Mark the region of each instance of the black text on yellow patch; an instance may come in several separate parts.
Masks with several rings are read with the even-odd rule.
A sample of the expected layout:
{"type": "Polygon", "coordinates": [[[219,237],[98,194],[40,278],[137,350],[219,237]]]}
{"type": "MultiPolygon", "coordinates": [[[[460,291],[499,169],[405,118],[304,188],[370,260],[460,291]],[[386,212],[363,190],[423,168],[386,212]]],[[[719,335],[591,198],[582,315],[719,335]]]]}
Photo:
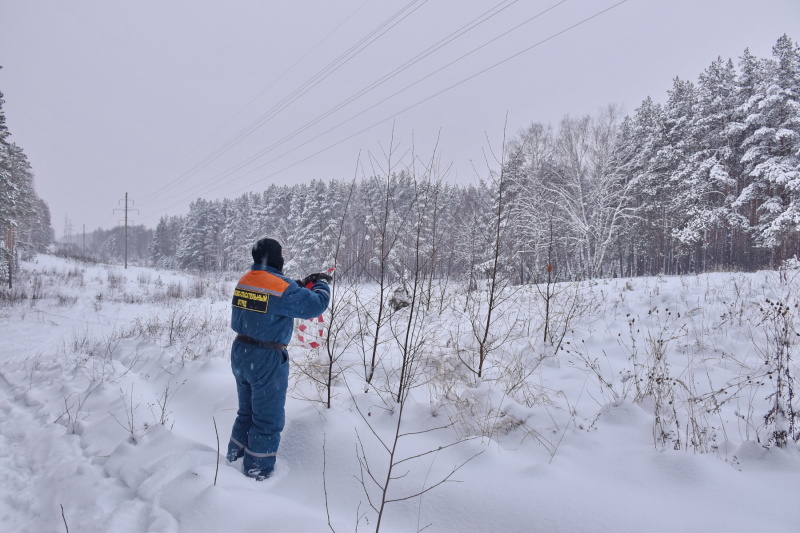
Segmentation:
{"type": "Polygon", "coordinates": [[[269,299],[269,295],[263,293],[239,289],[235,289],[232,301],[233,306],[243,309],[262,313],[266,313],[267,311],[269,299]]]}

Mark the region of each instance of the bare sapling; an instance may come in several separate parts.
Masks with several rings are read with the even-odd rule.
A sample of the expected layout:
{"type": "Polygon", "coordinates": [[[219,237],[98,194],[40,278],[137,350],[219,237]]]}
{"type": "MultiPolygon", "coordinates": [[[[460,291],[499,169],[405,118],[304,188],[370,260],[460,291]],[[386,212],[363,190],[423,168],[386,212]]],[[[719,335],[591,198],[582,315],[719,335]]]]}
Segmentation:
{"type": "MultiPolygon", "coordinates": [[[[343,354],[349,347],[352,342],[352,336],[346,333],[346,328],[352,320],[353,310],[351,301],[347,298],[342,298],[338,279],[347,279],[347,272],[340,272],[337,276],[337,282],[332,284],[331,291],[331,300],[329,311],[328,327],[324,347],[328,361],[325,382],[326,397],[325,402],[327,408],[331,408],[332,393],[334,380],[337,376],[335,368],[343,354]]],[[[333,267],[337,269],[340,267],[340,255],[342,251],[345,224],[356,183],[354,179],[350,187],[340,220],[333,252],[334,262],[333,267]]],[[[355,289],[354,282],[350,287],[350,296],[355,289]]]]}
{"type": "MultiPolygon", "coordinates": [[[[176,381],[173,388],[173,384],[167,379],[163,390],[156,399],[155,405],[152,403],[147,403],[153,417],[155,423],[159,424],[166,427],[169,422],[170,415],[169,406],[178,390],[186,383],[186,380],[180,383],[176,381]]],[[[171,430],[174,425],[174,420],[169,429],[171,430]]]]}
{"type": "Polygon", "coordinates": [[[336,233],[331,254],[335,279],[330,285],[331,293],[330,303],[326,314],[324,341],[319,348],[305,350],[304,359],[294,361],[301,379],[295,381],[296,394],[302,399],[322,403],[329,409],[332,404],[334,385],[343,370],[340,366],[341,357],[352,346],[355,337],[354,330],[357,323],[356,306],[358,286],[352,265],[341,261],[341,256],[345,254],[344,243],[344,231],[348,219],[351,215],[349,210],[356,184],[355,179],[351,184],[335,229],[336,233]],[[300,391],[300,384],[304,381],[310,382],[317,388],[314,398],[300,391]]]}
{"type": "Polygon", "coordinates": [[[432,158],[423,175],[421,184],[414,175],[413,185],[416,216],[411,253],[413,260],[405,267],[404,294],[403,302],[395,302],[396,316],[401,319],[389,323],[401,354],[399,377],[395,398],[399,403],[417,383],[421,375],[417,368],[425,345],[425,306],[422,300],[427,291],[425,285],[429,278],[426,275],[426,269],[432,269],[431,258],[423,242],[426,225],[426,217],[430,209],[431,193],[430,173],[434,162],[432,158]]]}
{"type": "Polygon", "coordinates": [[[508,339],[512,328],[507,324],[502,324],[508,319],[501,311],[509,295],[506,290],[509,284],[508,276],[501,263],[501,256],[504,249],[508,217],[506,193],[508,188],[507,167],[514,164],[514,160],[520,156],[521,150],[517,148],[510,161],[506,161],[506,134],[504,128],[502,152],[500,158],[493,157],[500,167],[499,175],[490,171],[495,204],[491,223],[490,250],[490,257],[483,265],[483,273],[486,279],[486,291],[467,291],[467,307],[472,328],[472,334],[477,350],[477,360],[473,363],[463,361],[480,380],[484,375],[487,358],[491,352],[508,339]],[[505,328],[505,332],[498,331],[500,324],[505,328]]]}
{"type": "Polygon", "coordinates": [[[421,489],[398,494],[395,486],[399,480],[406,478],[413,467],[414,462],[435,454],[470,439],[470,437],[455,440],[420,453],[404,456],[399,452],[400,442],[420,436],[452,428],[452,423],[441,426],[412,431],[404,430],[403,417],[410,395],[405,394],[398,403],[391,399],[387,400],[382,398],[384,405],[372,407],[375,409],[382,409],[394,415],[396,419],[390,434],[382,437],[372,422],[372,409],[365,414],[356,401],[354,405],[372,435],[379,443],[384,453],[384,460],[368,457],[361,436],[357,433],[356,451],[360,469],[358,477],[364,491],[369,506],[376,515],[375,533],[380,531],[381,525],[385,523],[386,511],[389,504],[406,501],[417,498],[446,483],[457,482],[453,478],[456,472],[482,452],[478,453],[455,465],[446,473],[433,482],[425,484],[421,489]]]}
{"type": "Polygon", "coordinates": [[[118,419],[114,413],[110,411],[108,412],[119,426],[129,433],[129,439],[132,444],[137,444],[139,436],[137,436],[137,431],[135,421],[135,412],[138,408],[140,404],[134,404],[133,391],[133,384],[131,384],[130,399],[126,398],[124,391],[120,387],[120,397],[122,401],[126,419],[124,423],[118,419]]]}
{"type": "Polygon", "coordinates": [[[500,161],[500,173],[497,192],[497,208],[495,222],[495,234],[491,267],[488,283],[488,298],[485,325],[482,332],[477,336],[479,351],[478,369],[476,373],[478,377],[482,377],[483,369],[489,350],[489,337],[492,324],[492,314],[496,311],[498,298],[502,281],[499,277],[499,266],[504,213],[505,171],[505,157],[506,141],[504,130],[502,153],[500,161]]]}
{"type": "Polygon", "coordinates": [[[80,421],[88,417],[89,413],[84,410],[84,406],[90,395],[102,385],[98,384],[91,388],[81,399],[81,394],[78,392],[76,401],[70,402],[71,396],[64,398],[64,411],[55,419],[53,423],[57,423],[65,418],[64,423],[68,433],[75,434],[78,429],[78,425],[80,421]]]}
{"type": "Polygon", "coordinates": [[[381,172],[376,171],[381,167],[376,159],[370,154],[370,161],[373,167],[373,183],[378,184],[377,176],[381,173],[384,177],[379,197],[368,199],[366,209],[367,231],[374,250],[374,256],[366,271],[369,277],[377,283],[378,289],[372,308],[372,312],[366,315],[369,325],[369,336],[371,343],[364,352],[365,381],[368,385],[372,383],[379,360],[379,349],[381,345],[381,332],[387,321],[386,308],[391,282],[392,256],[396,245],[403,232],[404,223],[411,210],[411,206],[396,204],[394,198],[399,182],[394,172],[397,161],[395,157],[398,147],[394,142],[394,130],[388,148],[384,153],[386,168],[381,172]]]}
{"type": "Polygon", "coordinates": [[[592,302],[584,297],[580,284],[576,282],[569,282],[562,279],[560,270],[557,266],[554,252],[555,240],[552,210],[548,222],[548,237],[546,263],[542,272],[537,272],[534,276],[534,288],[542,300],[542,343],[549,348],[547,355],[556,355],[562,350],[567,334],[574,328],[576,323],[591,309],[592,302]]]}
{"type": "Polygon", "coordinates": [[[430,311],[434,301],[434,287],[438,285],[439,293],[436,299],[439,303],[438,310],[442,312],[444,305],[444,295],[447,288],[446,279],[441,279],[439,284],[435,283],[439,270],[440,254],[440,240],[441,224],[443,179],[449,173],[449,167],[442,172],[435,152],[427,169],[430,182],[430,188],[426,196],[427,213],[430,226],[427,239],[426,252],[428,266],[427,271],[427,288],[424,294],[426,311],[430,311]]]}
{"type": "Polygon", "coordinates": [[[414,176],[413,188],[414,192],[413,205],[415,220],[407,257],[410,261],[404,265],[405,283],[403,298],[396,301],[388,323],[400,356],[396,389],[388,381],[386,390],[374,389],[382,405],[375,405],[365,414],[357,400],[353,403],[372,435],[378,442],[384,457],[370,457],[359,434],[356,449],[360,468],[359,477],[369,506],[376,515],[375,528],[376,533],[385,524],[387,505],[418,498],[443,484],[454,481],[452,476],[475,456],[455,465],[451,470],[430,483],[426,481],[421,489],[406,491],[398,482],[407,477],[415,463],[430,455],[434,455],[465,440],[461,438],[423,452],[404,456],[400,451],[401,443],[423,435],[445,430],[452,427],[453,421],[437,427],[430,427],[412,431],[406,429],[403,417],[413,390],[425,381],[425,368],[421,363],[426,345],[425,308],[422,297],[426,292],[426,269],[430,267],[428,255],[423,244],[430,187],[427,169],[421,185],[414,176]],[[376,426],[371,410],[381,409],[395,418],[390,434],[384,436],[376,426]]]}

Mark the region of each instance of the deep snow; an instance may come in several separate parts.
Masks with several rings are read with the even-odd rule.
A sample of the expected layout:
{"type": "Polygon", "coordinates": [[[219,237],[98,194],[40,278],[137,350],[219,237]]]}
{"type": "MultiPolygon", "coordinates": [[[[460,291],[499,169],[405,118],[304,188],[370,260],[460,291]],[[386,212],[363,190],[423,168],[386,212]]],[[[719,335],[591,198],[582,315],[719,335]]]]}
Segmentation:
{"type": "MultiPolygon", "coordinates": [[[[398,465],[389,498],[401,498],[428,488],[463,463],[450,480],[419,497],[388,504],[380,528],[386,531],[604,531],[798,531],[797,483],[800,450],[794,441],[783,449],[766,445],[769,434],[763,423],[771,381],[729,389],[733,398],[709,413],[708,394],[761,373],[769,339],[760,307],[767,298],[795,303],[797,284],[792,273],[763,272],[602,281],[562,286],[554,308],[580,302],[580,312],[567,323],[561,351],[541,343],[541,296],[529,287],[510,293],[502,325],[515,333],[490,355],[485,379],[462,378],[457,356],[470,357],[469,337],[457,304],[429,314],[419,380],[403,408],[402,433],[397,458],[445,448],[398,465]],[[662,346],[671,387],[637,396],[636,376],[646,378],[655,346],[662,346]],[[659,408],[674,406],[675,418],[660,443],[654,433],[659,408]],[[513,375],[527,376],[520,387],[512,387],[513,375]]],[[[364,387],[362,357],[352,344],[339,362],[331,410],[322,405],[318,389],[299,370],[314,374],[316,354],[295,346],[290,350],[294,364],[287,419],[275,475],[262,483],[251,480],[217,454],[216,423],[223,453],[236,410],[235,385],[229,369],[229,295],[235,278],[200,278],[184,273],[81,263],[40,255],[35,262],[25,264],[14,291],[26,297],[0,303],[0,530],[14,532],[74,532],[329,531],[328,520],[335,531],[373,530],[377,522],[360,481],[364,457],[378,478],[384,476],[388,457],[376,436],[391,444],[399,410],[380,389],[392,385],[399,351],[388,336],[378,376],[372,387],[364,387]]],[[[796,341],[789,349],[799,359],[796,341]]],[[[371,289],[361,288],[362,302],[371,289]]]]}

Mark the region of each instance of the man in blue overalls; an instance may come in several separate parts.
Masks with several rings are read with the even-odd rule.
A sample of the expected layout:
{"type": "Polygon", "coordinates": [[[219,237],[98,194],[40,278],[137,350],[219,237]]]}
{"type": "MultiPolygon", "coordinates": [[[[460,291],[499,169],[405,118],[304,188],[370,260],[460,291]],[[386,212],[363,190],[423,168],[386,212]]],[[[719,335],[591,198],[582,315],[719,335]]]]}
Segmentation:
{"type": "Polygon", "coordinates": [[[324,313],[330,300],[329,275],[322,273],[310,275],[301,281],[295,281],[283,276],[282,246],[275,239],[265,238],[258,241],[252,249],[253,265],[242,277],[233,292],[231,328],[237,333],[231,352],[231,366],[237,385],[239,407],[228,447],[227,459],[232,462],[243,457],[243,471],[247,476],[262,480],[270,476],[274,469],[281,433],[285,422],[284,407],[288,386],[289,364],[287,346],[291,339],[294,318],[312,318],[324,313]]]}

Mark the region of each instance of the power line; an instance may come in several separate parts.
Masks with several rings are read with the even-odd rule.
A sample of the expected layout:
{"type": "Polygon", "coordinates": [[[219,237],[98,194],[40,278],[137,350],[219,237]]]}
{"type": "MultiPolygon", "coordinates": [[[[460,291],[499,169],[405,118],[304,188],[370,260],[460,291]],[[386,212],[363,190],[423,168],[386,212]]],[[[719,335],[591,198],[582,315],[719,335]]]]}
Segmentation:
{"type": "MultiPolygon", "coordinates": [[[[586,18],[512,55],[429,96],[349,136],[290,165],[257,180],[232,192],[236,193],[248,188],[266,179],[306,161],[359,135],[420,105],[493,69],[573,29],[627,2],[629,0],[622,0],[617,3],[586,18]]],[[[317,138],[315,137],[297,148],[304,146],[317,138]]]]}
{"type": "MultiPolygon", "coordinates": [[[[237,111],[229,118],[182,156],[166,170],[168,171],[178,163],[187,157],[213,137],[223,129],[227,125],[283,78],[298,65],[341,27],[345,24],[372,0],[366,0],[347,17],[330,31],[302,56],[298,59],[281,74],[237,111]]],[[[144,197],[143,202],[147,201],[171,185],[169,182],[168,184],[144,197]]]]}
{"type": "MultiPolygon", "coordinates": [[[[493,8],[459,29],[418,55],[355,95],[273,144],[216,176],[199,188],[195,188],[193,194],[204,192],[217,183],[284,144],[357,98],[435,51],[505,9],[500,10],[463,32],[458,33],[464,28],[491,12],[493,8]],[[457,36],[449,39],[453,35],[457,36]]],[[[376,103],[342,121],[302,144],[240,175],[238,179],[254,172],[268,165],[336,129],[422,82],[458,62],[464,59],[549,12],[568,0],[561,0],[511,28],[424,76],[376,103]]],[[[505,2],[501,2],[496,8],[501,6],[505,2]]]]}
{"type": "MultiPolygon", "coordinates": [[[[238,189],[234,190],[231,194],[240,192],[262,181],[296,166],[349,140],[430,100],[496,68],[529,51],[586,23],[606,13],[627,2],[627,0],[622,0],[585,18],[495,63],[408,106],[336,142],[301,159],[276,171],[266,175],[238,189]]],[[[278,156],[264,165],[268,164],[312,142],[355,117],[347,120],[320,134],[306,142],[278,156]]],[[[159,212],[166,211],[183,202],[181,201],[170,205],[159,212]]],[[[446,68],[449,64],[439,69],[446,68]]]]}
{"type": "Polygon", "coordinates": [[[429,1],[429,0],[411,0],[411,1],[366,35],[313,76],[306,81],[275,105],[194,166],[177,178],[148,197],[154,195],[168,188],[184,181],[210,164],[269,121],[351,60],[373,43],[429,1]],[[419,1],[423,2],[413,8],[419,1]]]}
{"type": "MultiPolygon", "coordinates": [[[[506,0],[480,15],[417,55],[348,98],[333,107],[288,135],[215,176],[211,177],[204,185],[192,189],[194,194],[206,191],[210,187],[276,149],[359,98],[448,44],[489,20],[509,7],[515,4],[519,0],[506,0]]],[[[313,138],[312,141],[365,113],[450,66],[536,19],[567,1],[563,0],[542,11],[456,59],[448,63],[377,103],[352,116],[313,138]]],[[[295,150],[291,150],[243,174],[239,178],[243,177],[281,158],[295,150]]],[[[186,193],[178,193],[170,198],[182,196],[186,193]]],[[[307,141],[294,149],[300,148],[311,141],[307,141]]]]}

